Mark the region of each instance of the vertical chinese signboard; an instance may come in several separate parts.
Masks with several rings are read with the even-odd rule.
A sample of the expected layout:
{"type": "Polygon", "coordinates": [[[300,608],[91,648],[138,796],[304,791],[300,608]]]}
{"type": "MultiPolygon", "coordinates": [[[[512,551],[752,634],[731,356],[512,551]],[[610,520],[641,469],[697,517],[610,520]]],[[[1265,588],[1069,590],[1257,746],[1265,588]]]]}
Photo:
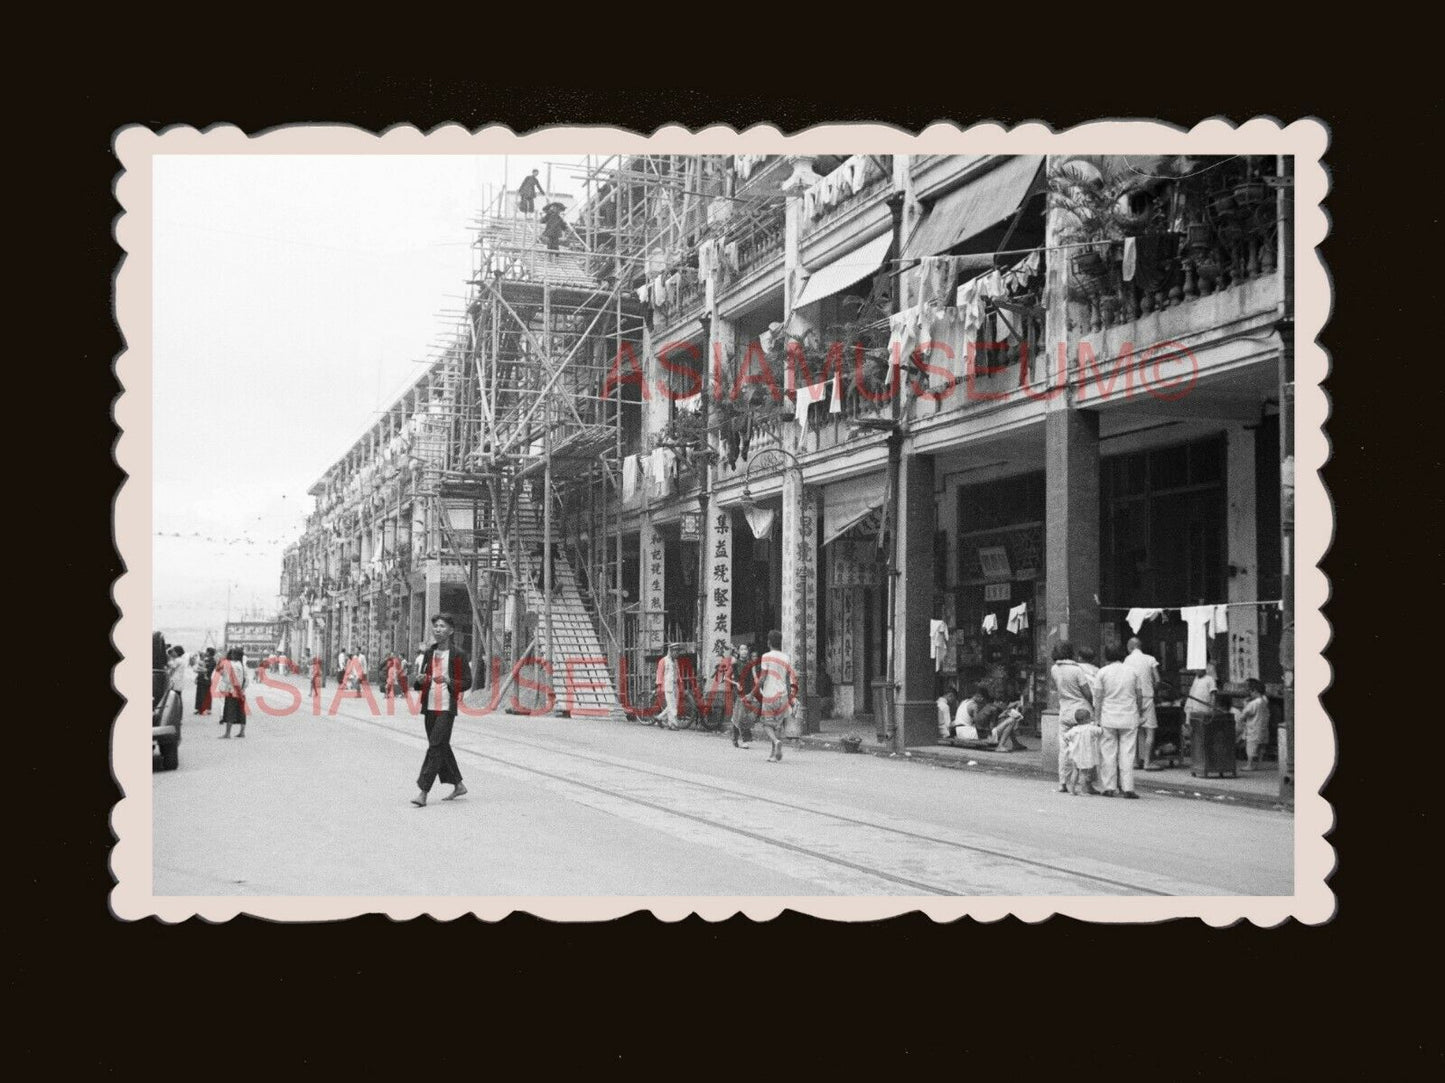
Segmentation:
{"type": "Polygon", "coordinates": [[[731,543],[732,539],[731,512],[715,505],[708,516],[705,543],[707,575],[704,594],[705,600],[703,638],[699,645],[698,666],[710,674],[717,660],[731,651],[732,573],[731,543]]]}
{"type": "Polygon", "coordinates": [[[665,616],[664,599],[665,545],[661,533],[654,528],[651,518],[643,519],[641,534],[641,551],[642,563],[640,576],[642,612],[641,633],[642,645],[645,652],[658,653],[665,651],[665,616]]]}

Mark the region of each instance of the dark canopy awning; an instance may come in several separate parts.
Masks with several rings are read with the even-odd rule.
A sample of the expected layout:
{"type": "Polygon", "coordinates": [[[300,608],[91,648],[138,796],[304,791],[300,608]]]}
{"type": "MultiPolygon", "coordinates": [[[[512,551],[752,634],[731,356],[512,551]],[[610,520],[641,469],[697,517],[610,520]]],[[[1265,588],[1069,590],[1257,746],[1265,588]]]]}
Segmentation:
{"type": "Polygon", "coordinates": [[[903,254],[903,259],[913,259],[946,252],[987,231],[1015,214],[1031,194],[1043,190],[1044,156],[1017,156],[1004,159],[1001,165],[938,199],[932,206],[910,238],[903,254]]]}

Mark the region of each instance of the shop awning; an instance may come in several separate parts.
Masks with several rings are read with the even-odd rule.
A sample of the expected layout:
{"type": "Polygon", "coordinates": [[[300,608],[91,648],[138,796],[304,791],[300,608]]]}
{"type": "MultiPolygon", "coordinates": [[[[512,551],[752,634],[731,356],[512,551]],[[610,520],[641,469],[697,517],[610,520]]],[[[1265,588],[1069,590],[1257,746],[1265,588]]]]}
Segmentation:
{"type": "Polygon", "coordinates": [[[992,228],[1013,215],[1033,191],[1042,191],[1044,156],[1019,156],[1006,159],[1003,164],[937,200],[907,242],[902,258],[913,259],[945,252],[992,228]]]}
{"type": "Polygon", "coordinates": [[[887,496],[887,472],[879,472],[826,486],[824,490],[823,533],[823,545],[830,544],[872,513],[882,508],[887,496]]]}
{"type": "Polygon", "coordinates": [[[812,274],[794,302],[795,309],[821,300],[853,285],[877,272],[881,266],[892,241],[892,232],[885,232],[873,240],[822,267],[812,274]]]}

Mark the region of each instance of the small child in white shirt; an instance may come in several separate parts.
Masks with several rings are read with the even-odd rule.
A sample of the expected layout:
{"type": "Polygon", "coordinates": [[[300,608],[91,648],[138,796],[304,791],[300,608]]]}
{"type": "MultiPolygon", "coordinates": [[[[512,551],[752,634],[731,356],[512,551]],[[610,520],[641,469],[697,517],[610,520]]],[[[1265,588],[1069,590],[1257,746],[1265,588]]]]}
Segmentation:
{"type": "Polygon", "coordinates": [[[1099,740],[1103,730],[1094,724],[1091,710],[1087,706],[1076,709],[1073,720],[1069,722],[1063,736],[1069,760],[1069,773],[1067,783],[1070,793],[1076,796],[1080,794],[1082,786],[1087,793],[1094,794],[1098,792],[1093,784],[1094,773],[1100,763],[1099,740]]]}

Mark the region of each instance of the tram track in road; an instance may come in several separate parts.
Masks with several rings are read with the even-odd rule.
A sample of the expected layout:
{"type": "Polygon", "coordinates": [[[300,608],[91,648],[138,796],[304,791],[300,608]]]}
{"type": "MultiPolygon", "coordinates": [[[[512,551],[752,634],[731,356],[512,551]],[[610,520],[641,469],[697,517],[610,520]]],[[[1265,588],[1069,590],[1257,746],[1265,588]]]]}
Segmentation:
{"type": "MultiPolygon", "coordinates": [[[[1079,881],[1114,892],[1166,898],[1177,893],[973,843],[969,843],[849,815],[831,810],[693,778],[673,772],[513,737],[489,733],[482,735],[488,743],[499,743],[705,792],[722,797],[758,803],[897,838],[967,854],[1037,874],[1079,881]]],[[[483,751],[469,744],[470,735],[457,730],[452,741],[454,751],[472,758],[583,790],[612,801],[620,801],[712,830],[723,831],[778,850],[816,860],[923,894],[953,897],[963,894],[958,889],[919,879],[814,847],[765,834],[724,820],[662,803],[634,793],[483,751]]],[[[415,732],[362,713],[341,712],[349,719],[359,721],[393,735],[416,739],[415,732]]]]}

